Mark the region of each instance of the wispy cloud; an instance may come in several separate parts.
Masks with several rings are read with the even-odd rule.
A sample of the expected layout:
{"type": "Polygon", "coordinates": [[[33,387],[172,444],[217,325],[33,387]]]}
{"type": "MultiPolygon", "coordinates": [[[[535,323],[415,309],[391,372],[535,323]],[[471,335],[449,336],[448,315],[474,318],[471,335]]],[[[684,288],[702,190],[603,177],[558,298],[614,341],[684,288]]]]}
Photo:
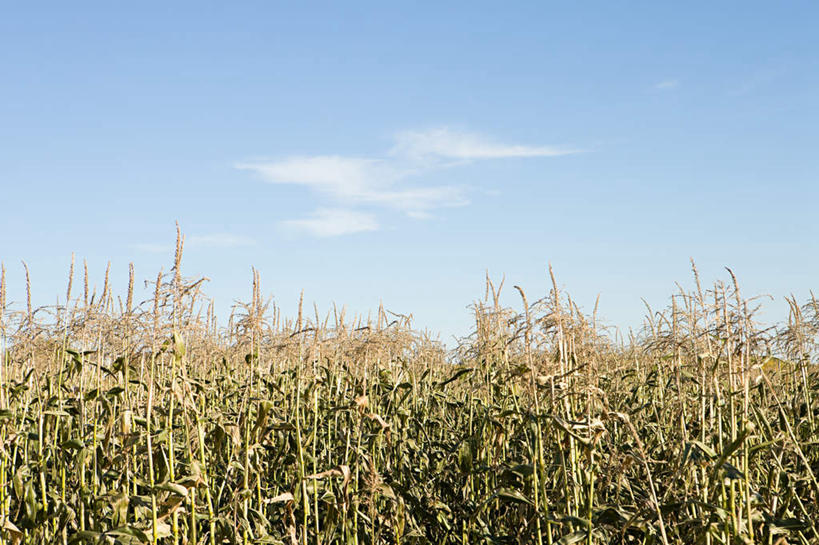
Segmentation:
{"type": "Polygon", "coordinates": [[[499,143],[479,134],[452,130],[446,127],[442,127],[423,131],[407,131],[398,133],[395,137],[396,143],[392,150],[391,154],[413,158],[437,158],[464,160],[539,157],[551,157],[577,153],[579,150],[546,146],[511,145],[499,143]]]}
{"type": "MultiPolygon", "coordinates": [[[[215,234],[195,235],[185,237],[185,248],[231,248],[255,245],[255,241],[251,238],[243,236],[226,233],[213,233],[215,234]]],[[[174,251],[174,246],[169,244],[139,243],[132,246],[135,250],[148,253],[168,253],[174,251]]]]}
{"type": "Polygon", "coordinates": [[[379,229],[379,225],[374,215],[353,210],[337,208],[333,209],[321,208],[311,214],[308,218],[292,220],[288,220],[281,222],[282,227],[288,230],[305,233],[319,237],[331,237],[370,231],[375,231],[379,229]]]}
{"type": "Polygon", "coordinates": [[[660,90],[669,90],[677,88],[680,84],[679,80],[675,79],[667,79],[659,82],[654,85],[654,88],[660,90]]]}
{"type": "Polygon", "coordinates": [[[259,174],[269,183],[302,185],[340,197],[349,197],[370,191],[375,186],[387,186],[401,176],[394,167],[381,160],[339,156],[296,156],[273,162],[255,163],[240,163],[235,166],[240,169],[253,171],[259,174]]]}
{"type": "Polygon", "coordinates": [[[404,131],[394,135],[394,144],[384,156],[375,158],[332,155],[294,156],[272,161],[241,162],[235,165],[238,169],[253,172],[269,183],[294,185],[306,187],[325,200],[329,200],[335,207],[317,209],[310,218],[284,221],[283,226],[319,236],[330,236],[376,230],[379,226],[374,215],[355,211],[352,207],[363,206],[397,210],[410,217],[418,219],[429,218],[435,209],[464,206],[469,203],[465,187],[453,185],[424,185],[417,182],[424,174],[480,160],[537,157],[551,157],[576,153],[580,150],[543,146],[512,145],[500,143],[480,134],[441,127],[420,131],[404,131]]]}
{"type": "Polygon", "coordinates": [[[453,186],[397,187],[398,183],[429,167],[397,161],[336,156],[316,156],[312,157],[295,157],[269,163],[240,163],[237,168],[254,172],[270,183],[299,185],[308,187],[323,196],[346,206],[365,205],[386,207],[412,214],[442,207],[461,206],[468,203],[463,188],[453,186]]]}

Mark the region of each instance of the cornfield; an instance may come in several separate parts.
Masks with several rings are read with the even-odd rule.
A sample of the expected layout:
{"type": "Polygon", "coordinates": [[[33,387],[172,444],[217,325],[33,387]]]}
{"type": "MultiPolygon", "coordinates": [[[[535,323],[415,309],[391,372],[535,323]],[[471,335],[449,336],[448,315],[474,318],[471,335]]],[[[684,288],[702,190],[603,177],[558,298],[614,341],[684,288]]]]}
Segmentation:
{"type": "Polygon", "coordinates": [[[0,538],[4,544],[366,544],[577,543],[650,544],[819,543],[819,413],[815,399],[819,384],[816,367],[819,302],[789,300],[790,315],[776,327],[759,327],[755,299],[743,299],[732,273],[706,290],[694,270],[696,289],[673,294],[667,309],[647,312],[644,330],[621,336],[584,314],[554,280],[550,293],[532,303],[518,286],[519,310],[500,305],[501,289],[488,279],[486,295],[474,304],[474,332],[452,350],[413,328],[408,317],[380,310],[370,319],[347,319],[342,311],[325,316],[301,308],[292,320],[262,297],[258,274],[253,271],[250,295],[221,325],[203,292],[204,281],[181,276],[183,238],[179,236],[173,269],[156,277],[149,301],[134,302],[134,267],[127,295],[116,298],[106,282],[100,294],[89,293],[86,269],[84,286],[72,290],[75,274],[73,262],[63,305],[34,309],[30,303],[19,309],[6,304],[5,269],[0,294],[2,357],[0,368],[0,538]]]}

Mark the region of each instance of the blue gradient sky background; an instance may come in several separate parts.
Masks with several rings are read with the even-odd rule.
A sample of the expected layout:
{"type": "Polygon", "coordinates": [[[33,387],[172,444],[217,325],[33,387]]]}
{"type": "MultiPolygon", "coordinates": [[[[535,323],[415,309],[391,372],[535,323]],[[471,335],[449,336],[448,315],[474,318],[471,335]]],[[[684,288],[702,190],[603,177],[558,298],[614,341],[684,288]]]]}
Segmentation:
{"type": "Polygon", "coordinates": [[[208,290],[224,313],[234,299],[250,296],[250,266],[260,269],[263,290],[291,315],[301,289],[324,310],[334,301],[356,312],[378,306],[415,314],[416,325],[443,332],[445,339],[470,331],[468,304],[482,295],[484,271],[526,288],[531,300],[547,292],[549,261],[566,289],[589,311],[600,292],[602,317],[611,324],[636,325],[645,311],[641,299],[661,306],[678,281],[690,286],[689,257],[696,259],[705,281],[725,276],[722,267],[732,266],[747,294],[806,295],[816,284],[819,188],[819,4],[811,2],[532,3],[253,2],[198,2],[3,3],[0,21],[0,258],[7,266],[11,300],[24,297],[22,259],[30,265],[36,304],[50,303],[63,294],[71,251],[86,259],[98,287],[109,259],[116,288],[124,290],[131,260],[141,281],[170,266],[175,219],[188,236],[185,273],[210,277],[208,290]]]}

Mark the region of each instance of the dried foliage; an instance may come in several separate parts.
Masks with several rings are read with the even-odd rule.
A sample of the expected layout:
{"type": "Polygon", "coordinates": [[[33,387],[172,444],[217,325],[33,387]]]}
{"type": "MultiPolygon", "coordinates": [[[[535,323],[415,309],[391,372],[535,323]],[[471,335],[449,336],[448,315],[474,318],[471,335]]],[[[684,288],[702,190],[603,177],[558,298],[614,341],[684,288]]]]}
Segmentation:
{"type": "Polygon", "coordinates": [[[782,326],[762,329],[754,322],[755,302],[741,298],[735,279],[703,289],[678,293],[664,312],[649,311],[644,331],[621,340],[559,292],[557,281],[547,296],[530,304],[520,287],[521,312],[500,305],[501,288],[487,279],[487,295],[474,305],[475,331],[451,352],[411,327],[409,318],[379,310],[373,321],[349,320],[341,310],[323,318],[302,308],[292,321],[262,297],[259,276],[253,270],[251,300],[237,305],[225,326],[220,326],[202,290],[204,279],[187,279],[180,274],[184,240],[180,233],[173,269],[155,278],[151,300],[135,303],[133,266],[124,300],[110,293],[108,274],[101,294],[89,293],[86,266],[82,295],[72,295],[74,261],[63,307],[32,309],[30,299],[22,310],[6,308],[4,267],[0,279],[0,335],[3,340],[0,391],[0,536],[3,543],[207,543],[373,543],[680,543],[817,543],[819,512],[816,349],[819,309],[815,298],[802,305],[790,299],[790,315],[782,326]]]}

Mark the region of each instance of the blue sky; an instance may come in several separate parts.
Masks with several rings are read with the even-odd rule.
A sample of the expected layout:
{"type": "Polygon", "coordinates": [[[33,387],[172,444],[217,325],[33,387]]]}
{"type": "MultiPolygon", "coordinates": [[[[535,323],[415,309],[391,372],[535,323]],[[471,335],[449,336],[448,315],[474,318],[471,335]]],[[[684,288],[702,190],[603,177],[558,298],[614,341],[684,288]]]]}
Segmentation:
{"type": "Polygon", "coordinates": [[[689,258],[696,259],[705,281],[725,277],[723,266],[733,267],[746,293],[804,297],[816,286],[819,178],[819,5],[811,2],[570,3],[198,2],[4,3],[0,22],[0,258],[7,266],[11,299],[21,301],[24,286],[21,259],[30,266],[36,303],[50,303],[63,294],[71,253],[88,260],[93,282],[99,285],[109,259],[116,288],[125,289],[129,261],[142,281],[169,267],[177,219],[187,236],[185,273],[210,277],[208,290],[224,313],[233,300],[250,295],[251,265],[260,271],[263,290],[291,315],[301,289],[325,311],[335,302],[359,313],[378,306],[414,315],[417,326],[443,332],[445,339],[469,332],[469,303],[483,295],[484,272],[525,287],[531,300],[546,293],[550,261],[562,286],[589,312],[599,292],[602,318],[615,325],[636,325],[644,312],[641,298],[660,307],[679,282],[690,286],[689,258]]]}

